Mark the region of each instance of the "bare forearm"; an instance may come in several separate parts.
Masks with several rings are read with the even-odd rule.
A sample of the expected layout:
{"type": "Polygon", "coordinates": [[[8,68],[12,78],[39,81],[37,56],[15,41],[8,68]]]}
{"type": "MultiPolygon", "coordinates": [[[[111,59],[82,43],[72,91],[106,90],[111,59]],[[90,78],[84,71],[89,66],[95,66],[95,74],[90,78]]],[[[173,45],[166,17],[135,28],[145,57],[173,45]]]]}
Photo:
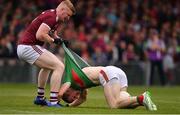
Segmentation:
{"type": "Polygon", "coordinates": [[[87,100],[84,99],[78,99],[68,105],[71,107],[74,107],[78,106],[87,100]]]}
{"type": "Polygon", "coordinates": [[[42,23],[36,33],[36,38],[41,41],[50,43],[54,42],[54,39],[49,35],[50,29],[50,28],[47,24],[43,23],[42,23]]]}
{"type": "Polygon", "coordinates": [[[43,34],[42,36],[37,39],[44,42],[53,43],[54,41],[54,39],[47,34],[43,34]]]}

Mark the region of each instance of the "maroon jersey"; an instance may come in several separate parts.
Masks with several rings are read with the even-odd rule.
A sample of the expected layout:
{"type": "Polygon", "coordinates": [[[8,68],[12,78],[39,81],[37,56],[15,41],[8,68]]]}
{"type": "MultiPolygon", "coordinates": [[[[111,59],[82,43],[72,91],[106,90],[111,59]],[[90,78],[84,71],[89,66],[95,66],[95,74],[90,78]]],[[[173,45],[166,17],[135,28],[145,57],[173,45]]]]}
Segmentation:
{"type": "Polygon", "coordinates": [[[51,29],[53,31],[55,31],[57,28],[59,23],[58,22],[58,18],[56,14],[56,10],[54,9],[50,9],[52,10],[48,10],[41,13],[38,17],[34,19],[31,23],[26,29],[22,36],[19,40],[18,44],[31,45],[39,45],[41,46],[45,43],[41,41],[40,42],[37,38],[36,40],[36,33],[42,23],[44,23],[48,25],[51,29]]]}

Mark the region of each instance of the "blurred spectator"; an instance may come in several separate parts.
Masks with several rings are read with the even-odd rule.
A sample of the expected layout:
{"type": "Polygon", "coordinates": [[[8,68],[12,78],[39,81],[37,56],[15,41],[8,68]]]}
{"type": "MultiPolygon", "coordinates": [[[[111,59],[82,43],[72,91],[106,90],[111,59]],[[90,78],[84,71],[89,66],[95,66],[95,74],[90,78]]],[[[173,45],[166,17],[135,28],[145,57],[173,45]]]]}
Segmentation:
{"type": "Polygon", "coordinates": [[[135,53],[133,44],[128,44],[127,49],[124,53],[123,51],[123,58],[122,62],[126,64],[130,62],[133,62],[137,60],[137,55],[135,53]]]}
{"type": "Polygon", "coordinates": [[[167,85],[172,85],[174,81],[174,71],[173,73],[175,66],[175,64],[173,58],[173,53],[172,55],[173,52],[171,50],[170,48],[164,58],[163,62],[165,74],[167,78],[167,85]]]}
{"type": "Polygon", "coordinates": [[[94,53],[92,55],[92,60],[94,65],[107,65],[108,63],[107,56],[106,55],[99,46],[96,46],[94,49],[94,53]]]}
{"type": "Polygon", "coordinates": [[[5,57],[10,58],[17,56],[16,55],[15,50],[16,52],[16,45],[14,41],[13,36],[9,35],[6,35],[4,38],[0,39],[0,57],[7,58],[5,57]]]}
{"type": "Polygon", "coordinates": [[[123,59],[123,55],[126,50],[126,42],[122,40],[118,43],[117,47],[118,49],[118,55],[120,63],[123,59]]]}
{"type": "Polygon", "coordinates": [[[159,35],[157,31],[158,30],[152,29],[150,31],[150,39],[148,39],[147,43],[147,47],[148,57],[150,61],[151,65],[150,80],[150,85],[153,85],[154,83],[154,78],[155,68],[157,67],[159,74],[161,85],[165,85],[165,77],[163,69],[163,57],[165,50],[165,45],[163,40],[159,38],[159,35]]]}
{"type": "Polygon", "coordinates": [[[9,52],[10,52],[7,46],[8,46],[8,41],[4,38],[3,37],[0,41],[0,55],[1,59],[3,57],[9,57],[9,52]]]}
{"type": "Polygon", "coordinates": [[[109,64],[107,65],[114,65],[118,60],[118,50],[116,46],[114,41],[112,41],[107,45],[106,46],[106,51],[107,59],[109,64]]]}
{"type": "Polygon", "coordinates": [[[175,79],[174,75],[174,71],[176,64],[175,66],[175,62],[177,58],[177,46],[178,46],[176,38],[176,34],[173,34],[171,38],[169,38],[168,43],[167,51],[163,61],[165,74],[167,78],[167,83],[168,85],[172,85],[173,84],[175,79]]]}

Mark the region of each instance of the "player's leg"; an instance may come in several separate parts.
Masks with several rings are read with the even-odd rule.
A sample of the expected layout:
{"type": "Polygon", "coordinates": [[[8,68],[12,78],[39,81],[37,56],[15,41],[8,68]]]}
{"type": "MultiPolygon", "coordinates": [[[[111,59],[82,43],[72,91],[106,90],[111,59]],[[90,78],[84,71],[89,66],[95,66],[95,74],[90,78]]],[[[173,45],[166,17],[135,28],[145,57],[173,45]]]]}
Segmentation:
{"type": "Polygon", "coordinates": [[[35,62],[34,64],[40,67],[41,68],[45,68],[51,70],[52,70],[52,74],[50,82],[50,91],[51,91],[50,95],[50,99],[51,105],[57,105],[58,100],[57,98],[60,85],[61,81],[61,79],[64,69],[64,65],[55,55],[50,52],[46,50],[35,62]]]}
{"type": "Polygon", "coordinates": [[[100,83],[103,84],[104,88],[104,92],[106,99],[108,103],[111,108],[123,108],[136,107],[143,104],[144,105],[149,109],[147,110],[153,110],[149,107],[154,106],[154,105],[151,100],[151,99],[147,93],[145,91],[145,93],[141,95],[136,97],[137,96],[130,96],[128,92],[127,91],[127,78],[124,72],[120,69],[118,69],[110,67],[106,69],[106,73],[104,72],[102,72],[102,76],[98,77],[100,78],[100,83]],[[119,74],[117,74],[112,71],[115,71],[119,74]],[[108,73],[108,76],[105,74],[108,73]],[[110,80],[107,79],[111,78],[110,79],[110,80]]]}
{"type": "Polygon", "coordinates": [[[120,86],[118,82],[113,82],[110,80],[104,87],[104,91],[105,97],[109,106],[112,108],[135,108],[139,106],[143,105],[145,106],[147,110],[152,110],[150,111],[156,110],[157,110],[157,109],[156,105],[152,102],[151,98],[148,92],[146,92],[139,96],[130,96],[128,92],[124,91],[122,91],[120,86]]]}
{"type": "Polygon", "coordinates": [[[115,98],[111,89],[112,89],[112,86],[107,84],[105,85],[104,85],[103,89],[104,87],[104,94],[106,101],[108,104],[110,108],[117,108],[116,102],[115,98]]]}
{"type": "Polygon", "coordinates": [[[132,97],[125,91],[121,91],[121,87],[119,83],[120,82],[116,82],[111,80],[104,86],[104,91],[105,97],[108,103],[111,108],[123,108],[136,107],[134,106],[137,102],[137,98],[136,97],[132,97]]]}
{"type": "Polygon", "coordinates": [[[107,102],[111,108],[122,108],[127,107],[137,101],[134,97],[132,98],[131,99],[128,93],[120,93],[123,87],[124,92],[127,90],[127,80],[126,75],[121,69],[111,66],[109,66],[104,69],[106,70],[102,70],[99,78],[100,78],[100,82],[104,87],[104,91],[105,97],[107,101],[107,102]]]}
{"type": "Polygon", "coordinates": [[[100,71],[100,74],[99,79],[102,86],[103,84],[104,89],[104,93],[106,100],[108,104],[111,108],[121,108],[125,106],[121,106],[122,97],[121,99],[120,96],[121,87],[126,87],[127,85],[127,80],[125,73],[121,70],[115,67],[109,66],[107,67],[103,70],[100,71]],[[121,75],[122,74],[126,79],[121,81],[124,81],[124,84],[121,84],[120,82],[119,75],[121,75]]]}
{"type": "MultiPolygon", "coordinates": [[[[131,108],[135,108],[141,105],[144,105],[145,106],[147,110],[152,110],[150,111],[156,110],[157,110],[157,109],[156,105],[152,102],[152,100],[150,96],[150,93],[147,91],[142,94],[138,96],[130,96],[131,101],[132,101],[130,105],[126,107],[131,108]]],[[[120,94],[121,94],[120,97],[124,98],[125,103],[126,103],[127,100],[128,102],[128,97],[129,99],[128,94],[130,93],[127,92],[127,88],[122,88],[120,94]]],[[[124,103],[122,102],[121,104],[123,105],[124,103]]]]}
{"type": "Polygon", "coordinates": [[[120,96],[122,99],[121,98],[122,102],[121,100],[121,105],[125,107],[123,108],[129,108],[133,109],[141,105],[137,102],[137,97],[135,96],[130,96],[130,94],[126,91],[120,91],[120,96]]]}
{"type": "MultiPolygon", "coordinates": [[[[64,64],[53,54],[40,46],[36,45],[31,46],[29,45],[18,45],[17,52],[19,58],[31,64],[33,64],[43,69],[40,73],[39,79],[38,86],[40,86],[44,87],[46,83],[49,72],[48,70],[52,70],[51,83],[50,82],[51,89],[50,87],[51,92],[51,96],[50,99],[52,102],[53,103],[57,103],[57,93],[58,93],[61,81],[61,79],[64,69],[64,64]]],[[[41,91],[44,89],[40,89],[41,91]]],[[[44,104],[43,102],[42,105],[44,104]]]]}
{"type": "Polygon", "coordinates": [[[120,103],[123,109],[124,108],[135,108],[141,105],[141,104],[138,103],[137,98],[139,97],[135,96],[131,96],[127,91],[127,87],[123,87],[122,89],[121,87],[120,96],[119,97],[121,101],[120,102],[120,103]]]}
{"type": "Polygon", "coordinates": [[[47,83],[48,78],[50,71],[49,69],[41,69],[38,76],[38,83],[37,96],[34,102],[34,104],[41,105],[47,105],[47,103],[44,97],[46,83],[47,83]]]}
{"type": "Polygon", "coordinates": [[[125,101],[123,102],[122,100],[121,104],[124,105],[125,105],[126,102],[127,104],[130,98],[131,103],[130,101],[131,105],[130,103],[129,106],[126,107],[130,108],[135,108],[141,105],[144,105],[145,106],[147,110],[152,110],[150,111],[157,110],[157,108],[155,104],[153,102],[150,96],[150,93],[147,91],[142,94],[138,96],[128,96],[129,93],[128,93],[126,89],[124,91],[124,88],[122,88],[120,93],[120,97],[124,99],[120,99],[125,101]]]}
{"type": "Polygon", "coordinates": [[[39,73],[38,78],[38,87],[43,88],[45,88],[49,75],[51,71],[51,70],[43,68],[42,68],[39,73]]]}

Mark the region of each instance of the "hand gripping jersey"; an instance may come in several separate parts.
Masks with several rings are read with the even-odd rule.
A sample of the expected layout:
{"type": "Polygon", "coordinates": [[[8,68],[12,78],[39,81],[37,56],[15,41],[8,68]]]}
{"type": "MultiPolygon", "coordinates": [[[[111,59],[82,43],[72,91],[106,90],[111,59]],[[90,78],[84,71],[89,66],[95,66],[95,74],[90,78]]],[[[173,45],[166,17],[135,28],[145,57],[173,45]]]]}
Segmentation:
{"type": "Polygon", "coordinates": [[[86,75],[82,70],[83,67],[87,66],[89,66],[85,64],[85,63],[78,55],[66,48],[64,44],[63,43],[63,47],[65,51],[65,74],[63,78],[62,83],[66,83],[68,82],[70,83],[72,88],[77,90],[81,90],[83,89],[92,87],[97,86],[97,85],[92,82],[86,75]],[[81,68],[80,64],[84,66],[81,68]]]}

